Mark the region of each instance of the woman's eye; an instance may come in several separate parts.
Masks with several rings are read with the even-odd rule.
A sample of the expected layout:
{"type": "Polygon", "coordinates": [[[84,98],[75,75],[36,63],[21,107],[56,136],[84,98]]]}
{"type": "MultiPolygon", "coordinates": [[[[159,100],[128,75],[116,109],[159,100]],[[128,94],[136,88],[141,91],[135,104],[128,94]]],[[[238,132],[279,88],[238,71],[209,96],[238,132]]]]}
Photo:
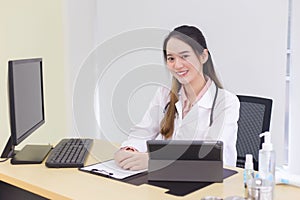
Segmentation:
{"type": "Polygon", "coordinates": [[[182,55],[181,57],[184,59],[189,57],[189,55],[182,55]]]}
{"type": "Polygon", "coordinates": [[[167,61],[171,62],[175,59],[173,57],[169,57],[168,56],[167,61]]]}

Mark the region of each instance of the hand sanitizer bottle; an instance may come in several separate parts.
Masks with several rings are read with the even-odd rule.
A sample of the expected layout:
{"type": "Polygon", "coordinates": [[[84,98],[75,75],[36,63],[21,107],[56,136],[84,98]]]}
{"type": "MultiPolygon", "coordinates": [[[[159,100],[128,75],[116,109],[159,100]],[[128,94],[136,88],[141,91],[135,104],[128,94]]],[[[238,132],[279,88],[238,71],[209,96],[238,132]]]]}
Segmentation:
{"type": "Polygon", "coordinates": [[[247,198],[248,191],[247,184],[249,184],[249,181],[254,179],[253,162],[253,158],[252,154],[246,154],[246,158],[244,170],[243,176],[244,178],[245,196],[247,198]]]}
{"type": "Polygon", "coordinates": [[[265,180],[269,181],[274,187],[275,179],[275,153],[273,149],[273,146],[271,142],[271,137],[270,132],[266,132],[261,134],[260,133],[260,137],[265,136],[265,141],[262,145],[262,149],[259,152],[259,178],[263,179],[261,180],[265,180]]]}

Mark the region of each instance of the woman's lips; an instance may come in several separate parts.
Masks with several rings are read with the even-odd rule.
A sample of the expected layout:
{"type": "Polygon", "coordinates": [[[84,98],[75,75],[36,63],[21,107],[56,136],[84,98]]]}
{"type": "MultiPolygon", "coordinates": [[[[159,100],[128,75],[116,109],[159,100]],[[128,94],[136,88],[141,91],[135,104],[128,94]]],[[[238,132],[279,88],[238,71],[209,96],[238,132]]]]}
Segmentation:
{"type": "Polygon", "coordinates": [[[186,70],[177,72],[175,73],[179,76],[185,76],[188,72],[188,70],[186,70]]]}

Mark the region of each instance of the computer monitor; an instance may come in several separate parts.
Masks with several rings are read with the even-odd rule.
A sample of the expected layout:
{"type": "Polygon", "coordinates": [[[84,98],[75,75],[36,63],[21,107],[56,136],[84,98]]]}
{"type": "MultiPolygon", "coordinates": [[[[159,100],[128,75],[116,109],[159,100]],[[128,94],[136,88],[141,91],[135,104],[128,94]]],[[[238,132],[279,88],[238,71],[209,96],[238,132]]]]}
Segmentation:
{"type": "Polygon", "coordinates": [[[10,119],[11,134],[6,146],[1,156],[3,158],[12,158],[11,162],[14,164],[33,163],[41,163],[44,155],[45,157],[51,148],[49,145],[27,145],[19,152],[15,151],[14,147],[20,144],[23,140],[27,138],[45,122],[44,100],[43,93],[43,83],[42,60],[41,58],[34,58],[32,59],[13,60],[8,62],[8,84],[10,119]]]}

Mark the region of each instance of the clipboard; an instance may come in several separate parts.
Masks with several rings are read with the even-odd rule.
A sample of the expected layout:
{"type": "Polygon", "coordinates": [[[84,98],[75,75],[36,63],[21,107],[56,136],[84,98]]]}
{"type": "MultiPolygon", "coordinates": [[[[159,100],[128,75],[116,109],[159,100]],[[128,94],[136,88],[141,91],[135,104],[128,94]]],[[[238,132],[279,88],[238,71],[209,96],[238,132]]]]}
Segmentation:
{"type": "Polygon", "coordinates": [[[116,165],[114,160],[108,160],[108,161],[97,163],[87,166],[79,168],[80,171],[82,171],[102,176],[120,180],[139,174],[146,171],[148,169],[135,171],[125,170],[116,165]]]}

